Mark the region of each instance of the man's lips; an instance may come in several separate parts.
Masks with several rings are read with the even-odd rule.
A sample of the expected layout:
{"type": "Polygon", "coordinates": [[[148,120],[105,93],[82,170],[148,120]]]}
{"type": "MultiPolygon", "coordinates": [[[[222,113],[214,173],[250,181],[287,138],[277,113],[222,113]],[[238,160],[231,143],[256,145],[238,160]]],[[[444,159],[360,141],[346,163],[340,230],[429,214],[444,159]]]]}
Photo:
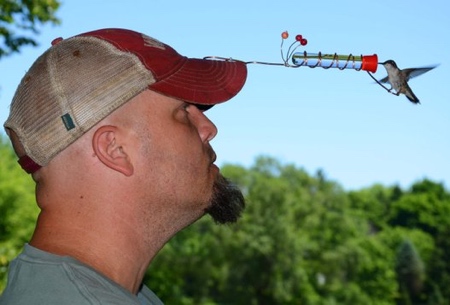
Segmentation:
{"type": "Polygon", "coordinates": [[[217,156],[215,152],[209,144],[207,147],[207,151],[209,158],[211,162],[212,165],[216,160],[217,158],[217,156]]]}

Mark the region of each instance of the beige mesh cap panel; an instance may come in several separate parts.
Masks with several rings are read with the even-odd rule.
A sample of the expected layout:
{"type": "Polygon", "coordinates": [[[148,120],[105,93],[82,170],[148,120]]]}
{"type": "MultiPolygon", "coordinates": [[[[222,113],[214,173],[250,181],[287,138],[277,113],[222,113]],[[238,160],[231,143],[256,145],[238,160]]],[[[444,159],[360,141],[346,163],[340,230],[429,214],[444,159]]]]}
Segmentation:
{"type": "Polygon", "coordinates": [[[56,155],[106,116],[146,88],[155,81],[152,73],[144,66],[137,56],[131,53],[121,51],[106,41],[93,37],[76,37],[63,40],[52,47],[39,57],[21,81],[11,104],[9,117],[5,123],[5,127],[14,130],[18,136],[28,156],[39,165],[44,166],[56,155]]]}

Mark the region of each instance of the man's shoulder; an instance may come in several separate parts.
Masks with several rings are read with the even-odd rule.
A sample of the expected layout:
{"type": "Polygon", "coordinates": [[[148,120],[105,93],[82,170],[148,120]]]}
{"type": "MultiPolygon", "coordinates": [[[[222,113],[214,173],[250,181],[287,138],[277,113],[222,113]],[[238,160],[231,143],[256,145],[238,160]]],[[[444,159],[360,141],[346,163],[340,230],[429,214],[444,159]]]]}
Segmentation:
{"type": "Polygon", "coordinates": [[[143,285],[138,295],[138,299],[140,300],[140,304],[145,305],[164,305],[162,301],[158,298],[154,292],[150,290],[147,286],[143,285]]]}
{"type": "Polygon", "coordinates": [[[82,304],[114,305],[118,304],[157,305],[162,304],[156,296],[146,287],[137,297],[120,286],[89,267],[71,258],[52,255],[28,246],[11,264],[9,272],[7,286],[3,294],[0,298],[0,305],[43,304],[51,305],[56,304],[60,305],[67,304],[82,304]]]}

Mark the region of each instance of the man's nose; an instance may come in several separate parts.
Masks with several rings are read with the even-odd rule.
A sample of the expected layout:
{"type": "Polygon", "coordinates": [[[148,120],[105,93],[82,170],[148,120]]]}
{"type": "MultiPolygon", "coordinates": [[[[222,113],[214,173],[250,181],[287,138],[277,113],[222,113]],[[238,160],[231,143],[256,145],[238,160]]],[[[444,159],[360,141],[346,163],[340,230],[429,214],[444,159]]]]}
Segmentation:
{"type": "Polygon", "coordinates": [[[214,123],[200,110],[196,107],[190,107],[189,111],[191,115],[193,123],[196,125],[198,131],[201,138],[203,142],[208,142],[212,140],[217,134],[218,130],[214,123]]]}

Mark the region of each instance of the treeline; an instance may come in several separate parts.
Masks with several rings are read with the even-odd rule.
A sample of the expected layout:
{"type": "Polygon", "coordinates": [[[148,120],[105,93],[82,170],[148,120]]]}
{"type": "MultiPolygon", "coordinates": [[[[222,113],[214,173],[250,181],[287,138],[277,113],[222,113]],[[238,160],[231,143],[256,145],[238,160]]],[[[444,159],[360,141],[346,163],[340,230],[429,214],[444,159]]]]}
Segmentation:
{"type": "MultiPolygon", "coordinates": [[[[207,216],[175,236],[158,255],[146,274],[145,281],[166,304],[193,304],[212,305],[216,304],[251,305],[281,304],[316,305],[359,304],[394,305],[425,304],[442,305],[450,303],[450,194],[442,184],[425,179],[417,182],[406,190],[396,186],[377,185],[356,191],[346,191],[336,182],[327,179],[321,171],[311,174],[291,164],[282,164],[273,158],[259,157],[250,168],[233,165],[222,166],[222,173],[241,187],[247,200],[247,208],[242,219],[236,225],[222,226],[214,224],[207,216]]],[[[0,292],[5,284],[5,274],[9,261],[14,257],[31,234],[37,212],[34,201],[32,181],[18,167],[9,146],[2,139],[0,148],[0,292]]]]}

